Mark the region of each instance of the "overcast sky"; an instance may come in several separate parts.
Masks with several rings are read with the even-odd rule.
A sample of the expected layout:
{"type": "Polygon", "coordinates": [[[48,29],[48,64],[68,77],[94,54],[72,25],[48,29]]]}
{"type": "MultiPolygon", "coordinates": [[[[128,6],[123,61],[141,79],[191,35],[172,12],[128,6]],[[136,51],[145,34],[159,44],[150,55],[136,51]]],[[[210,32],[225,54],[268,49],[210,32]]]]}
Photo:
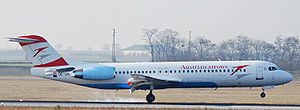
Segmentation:
{"type": "Polygon", "coordinates": [[[142,28],[157,28],[161,30],[168,28],[178,31],[181,37],[188,37],[188,31],[191,30],[194,35],[205,35],[207,39],[211,40],[216,43],[222,42],[224,40],[235,37],[239,35],[247,35],[249,38],[266,40],[272,43],[277,35],[288,36],[300,36],[300,0],[0,0],[0,49],[5,48],[15,49],[20,47],[14,43],[10,43],[4,38],[10,36],[27,35],[34,34],[43,36],[54,46],[58,44],[63,45],[63,49],[70,47],[75,50],[92,48],[94,50],[100,50],[104,44],[111,44],[112,29],[117,28],[117,43],[124,47],[136,44],[144,44],[142,28]]]}

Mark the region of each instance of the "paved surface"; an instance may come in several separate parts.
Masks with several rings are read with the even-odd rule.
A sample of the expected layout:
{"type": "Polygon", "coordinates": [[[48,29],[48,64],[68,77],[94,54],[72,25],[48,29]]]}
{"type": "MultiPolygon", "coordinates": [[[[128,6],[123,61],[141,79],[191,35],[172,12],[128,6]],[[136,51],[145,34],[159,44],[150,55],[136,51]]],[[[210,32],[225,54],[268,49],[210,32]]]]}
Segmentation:
{"type": "Polygon", "coordinates": [[[271,104],[244,104],[224,103],[155,103],[151,104],[138,102],[95,102],[73,101],[14,101],[0,100],[1,107],[2,106],[28,106],[49,107],[54,107],[58,106],[63,107],[87,107],[108,108],[112,107],[117,108],[180,108],[184,109],[189,108],[194,109],[192,108],[209,109],[276,109],[280,110],[285,109],[291,109],[293,110],[298,109],[300,110],[300,105],[291,105],[271,104]]]}

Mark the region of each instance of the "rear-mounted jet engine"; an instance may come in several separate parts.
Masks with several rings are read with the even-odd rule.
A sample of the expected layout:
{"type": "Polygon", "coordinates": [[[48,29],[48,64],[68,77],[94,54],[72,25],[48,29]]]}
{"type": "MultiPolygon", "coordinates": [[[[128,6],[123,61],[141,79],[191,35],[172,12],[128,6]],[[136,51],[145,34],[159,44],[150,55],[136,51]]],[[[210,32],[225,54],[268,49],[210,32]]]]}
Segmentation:
{"type": "Polygon", "coordinates": [[[115,69],[114,67],[93,67],[91,68],[86,68],[73,71],[75,79],[76,78],[77,78],[89,80],[106,80],[115,78],[115,77],[114,73],[115,69]]]}

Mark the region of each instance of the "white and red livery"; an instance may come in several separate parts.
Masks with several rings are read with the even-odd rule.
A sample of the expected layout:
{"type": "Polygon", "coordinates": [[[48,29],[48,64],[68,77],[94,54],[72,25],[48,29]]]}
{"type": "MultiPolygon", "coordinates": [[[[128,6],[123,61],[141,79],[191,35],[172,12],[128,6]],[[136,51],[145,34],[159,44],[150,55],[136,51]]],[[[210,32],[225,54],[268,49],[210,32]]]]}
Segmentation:
{"type": "Polygon", "coordinates": [[[35,35],[30,35],[26,36],[21,36],[17,38],[8,38],[14,42],[18,42],[22,47],[32,62],[34,66],[31,70],[31,73],[35,76],[46,78],[93,88],[106,89],[129,89],[131,93],[137,90],[150,90],[150,93],[146,96],[147,103],[151,103],[155,100],[155,96],[151,93],[155,89],[178,88],[207,88],[230,87],[262,87],[263,92],[260,94],[263,99],[265,96],[264,89],[270,89],[277,85],[281,85],[289,82],[293,80],[293,76],[287,72],[284,71],[274,64],[266,61],[212,61],[178,62],[153,62],[131,63],[83,63],[71,64],[67,61],[42,37],[35,35]]]}

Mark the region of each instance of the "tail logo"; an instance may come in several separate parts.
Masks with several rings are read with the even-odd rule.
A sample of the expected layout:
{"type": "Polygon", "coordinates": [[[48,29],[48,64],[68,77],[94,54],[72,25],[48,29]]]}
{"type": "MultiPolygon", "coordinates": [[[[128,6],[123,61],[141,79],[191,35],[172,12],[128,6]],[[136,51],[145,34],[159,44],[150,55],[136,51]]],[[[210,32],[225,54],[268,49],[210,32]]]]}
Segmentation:
{"type": "Polygon", "coordinates": [[[36,51],[37,51],[33,57],[37,56],[40,52],[49,47],[46,47],[48,46],[40,48],[33,50],[36,51]]]}

